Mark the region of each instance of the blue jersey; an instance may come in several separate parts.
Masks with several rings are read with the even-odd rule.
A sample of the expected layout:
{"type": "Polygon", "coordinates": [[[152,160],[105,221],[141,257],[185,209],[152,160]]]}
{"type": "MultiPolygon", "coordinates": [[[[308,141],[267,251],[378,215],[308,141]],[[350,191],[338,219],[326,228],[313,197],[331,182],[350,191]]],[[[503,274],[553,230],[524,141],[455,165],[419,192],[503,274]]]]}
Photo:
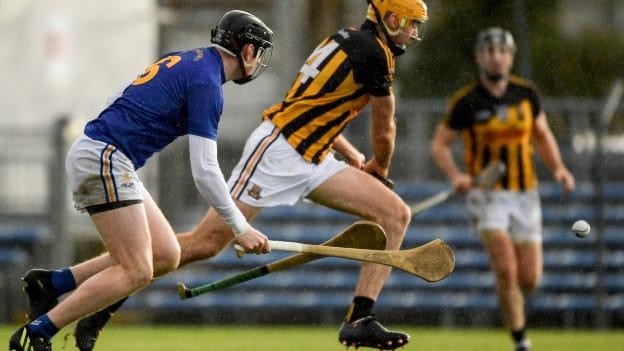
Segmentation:
{"type": "Polygon", "coordinates": [[[95,119],[86,124],[84,133],[91,138],[115,145],[133,162],[135,169],[142,167],[151,155],[159,151],[182,135],[191,134],[216,140],[218,125],[223,108],[223,98],[222,85],[225,81],[222,59],[215,48],[203,48],[189,51],[171,53],[164,56],[150,67],[127,87],[120,96],[95,119]]]}

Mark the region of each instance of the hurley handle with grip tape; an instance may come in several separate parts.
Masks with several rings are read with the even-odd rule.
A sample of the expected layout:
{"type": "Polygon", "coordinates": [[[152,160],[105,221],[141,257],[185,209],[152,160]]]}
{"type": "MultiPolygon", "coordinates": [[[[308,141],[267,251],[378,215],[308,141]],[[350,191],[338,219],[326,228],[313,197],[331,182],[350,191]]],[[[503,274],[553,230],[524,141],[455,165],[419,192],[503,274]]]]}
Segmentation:
{"type": "Polygon", "coordinates": [[[380,175],[376,172],[372,172],[368,174],[370,174],[377,179],[388,188],[392,190],[394,189],[394,182],[388,178],[384,177],[385,176],[380,175]]]}
{"type": "MultiPolygon", "coordinates": [[[[391,180],[373,171],[374,172],[366,172],[368,173],[374,177],[387,187],[392,190],[394,189],[394,182],[391,180]]],[[[346,162],[344,155],[332,148],[330,150],[334,155],[335,158],[339,160],[346,162]]],[[[363,164],[366,162],[362,162],[362,166],[359,168],[364,171],[363,164]]]]}

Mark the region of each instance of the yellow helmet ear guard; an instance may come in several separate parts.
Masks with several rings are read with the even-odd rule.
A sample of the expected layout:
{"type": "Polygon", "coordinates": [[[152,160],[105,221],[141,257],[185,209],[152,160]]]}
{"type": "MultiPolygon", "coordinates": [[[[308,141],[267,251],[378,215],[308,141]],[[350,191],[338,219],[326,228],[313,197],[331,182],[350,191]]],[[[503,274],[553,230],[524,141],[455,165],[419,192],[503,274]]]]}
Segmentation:
{"type": "MultiPolygon", "coordinates": [[[[423,0],[367,0],[368,5],[367,19],[375,23],[380,24],[386,36],[390,37],[397,36],[409,26],[419,26],[419,36],[421,31],[420,27],[428,20],[427,7],[423,0]],[[394,30],[388,27],[384,20],[389,13],[395,14],[399,21],[399,27],[394,30]]],[[[406,45],[399,45],[395,44],[390,47],[396,57],[402,54],[407,50],[406,45]]],[[[415,40],[420,42],[420,37],[416,37],[415,40]]]]}

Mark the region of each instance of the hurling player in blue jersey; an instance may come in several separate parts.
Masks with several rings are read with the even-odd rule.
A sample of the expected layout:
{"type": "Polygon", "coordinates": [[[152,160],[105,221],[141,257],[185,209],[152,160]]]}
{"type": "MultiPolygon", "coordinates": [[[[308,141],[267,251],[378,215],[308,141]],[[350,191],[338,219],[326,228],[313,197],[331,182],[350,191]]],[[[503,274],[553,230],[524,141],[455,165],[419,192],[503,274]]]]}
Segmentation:
{"type": "Polygon", "coordinates": [[[255,16],[243,11],[230,11],[221,18],[213,32],[210,47],[168,54],[162,57],[129,85],[98,117],[87,124],[83,135],[72,146],[68,154],[66,167],[76,209],[89,213],[109,253],[108,259],[98,272],[78,272],[67,269],[54,271],[31,270],[24,278],[28,295],[35,294],[44,281],[51,284],[58,295],[77,289],[52,310],[37,310],[37,304],[30,307],[29,316],[32,321],[18,329],[10,339],[9,350],[52,350],[50,340],[60,329],[145,287],[155,277],[176,269],[180,259],[180,247],[172,228],[135,173],[150,157],[180,136],[189,135],[191,166],[196,185],[203,196],[236,234],[236,240],[246,251],[258,253],[270,251],[267,237],[249,225],[230,195],[217,161],[217,129],[223,106],[222,84],[229,80],[242,84],[250,81],[262,73],[269,63],[273,46],[271,29],[255,16]],[[80,274],[90,276],[76,288],[80,274]]]}

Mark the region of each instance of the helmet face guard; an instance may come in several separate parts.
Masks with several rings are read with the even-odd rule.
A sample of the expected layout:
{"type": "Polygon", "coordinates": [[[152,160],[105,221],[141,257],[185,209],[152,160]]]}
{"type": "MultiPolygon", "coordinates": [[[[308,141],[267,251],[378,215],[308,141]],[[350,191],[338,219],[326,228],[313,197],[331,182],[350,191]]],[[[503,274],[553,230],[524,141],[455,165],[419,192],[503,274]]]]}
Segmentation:
{"type": "Polygon", "coordinates": [[[253,72],[248,76],[250,81],[261,75],[268,67],[272,56],[273,45],[265,47],[259,47],[256,51],[256,55],[252,63],[243,62],[245,68],[252,67],[255,63],[255,68],[253,72]]]}
{"type": "MultiPolygon", "coordinates": [[[[425,23],[417,20],[412,20],[411,23],[401,24],[398,31],[398,35],[402,33],[410,37],[408,43],[404,45],[406,49],[419,43],[422,39],[424,35],[425,29],[426,28],[425,23]],[[416,37],[410,34],[414,29],[417,34],[416,37]]],[[[401,22],[407,22],[406,20],[401,22]]]]}
{"type": "Polygon", "coordinates": [[[273,45],[273,31],[257,17],[247,12],[238,10],[234,10],[226,13],[219,21],[216,26],[211,32],[212,36],[211,41],[212,45],[218,47],[233,56],[237,57],[242,78],[233,81],[238,84],[244,84],[254,79],[264,72],[268,66],[272,55],[273,45]],[[250,43],[254,49],[254,57],[251,61],[247,62],[243,59],[242,54],[244,47],[250,43]],[[247,74],[247,69],[255,65],[255,68],[251,74],[247,74]]]}
{"type": "MultiPolygon", "coordinates": [[[[254,58],[250,61],[245,61],[242,56],[242,54],[238,55],[239,59],[239,65],[243,76],[239,79],[234,80],[235,83],[240,84],[244,84],[253,80],[262,74],[267,69],[272,57],[273,44],[258,37],[257,40],[262,44],[258,47],[254,46],[255,54],[254,58]],[[247,69],[255,67],[251,74],[247,74],[247,69]]],[[[241,53],[244,48],[241,48],[241,53]]]]}
{"type": "Polygon", "coordinates": [[[380,25],[385,35],[388,39],[390,48],[395,56],[399,56],[405,53],[407,49],[421,41],[424,30],[424,25],[428,18],[426,5],[423,1],[419,0],[367,0],[369,7],[367,18],[380,25]],[[390,29],[383,19],[390,12],[396,14],[399,20],[399,27],[395,30],[390,29]],[[402,34],[409,37],[408,42],[403,44],[395,43],[392,38],[402,34]],[[417,35],[412,35],[415,28],[417,35]]]}

